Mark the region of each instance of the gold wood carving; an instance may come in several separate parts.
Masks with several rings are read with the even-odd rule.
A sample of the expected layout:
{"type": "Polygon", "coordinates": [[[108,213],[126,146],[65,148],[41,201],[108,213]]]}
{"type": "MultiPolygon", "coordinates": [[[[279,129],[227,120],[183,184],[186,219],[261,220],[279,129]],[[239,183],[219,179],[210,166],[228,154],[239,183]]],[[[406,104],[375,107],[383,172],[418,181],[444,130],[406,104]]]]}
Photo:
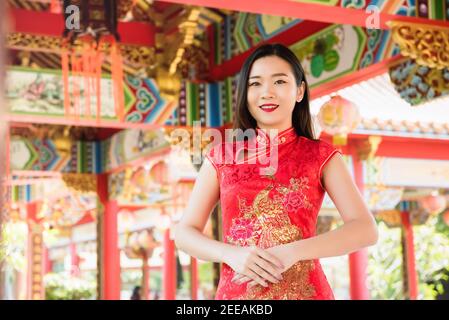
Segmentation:
{"type": "MultiPolygon", "coordinates": [[[[60,54],[62,46],[62,38],[58,37],[35,35],[20,33],[11,33],[7,35],[7,48],[30,51],[47,52],[60,54]]],[[[124,59],[126,63],[135,67],[147,67],[155,63],[155,47],[150,47],[133,45],[121,44],[120,46],[124,59]]],[[[108,51],[110,45],[107,43],[103,43],[102,50],[104,51],[108,51]]],[[[79,46],[80,50],[82,50],[81,44],[75,42],[75,46],[79,46]]]]}
{"type": "Polygon", "coordinates": [[[32,51],[49,52],[60,52],[61,44],[61,38],[55,37],[36,35],[15,32],[7,34],[6,40],[8,48],[32,51]]]}
{"type": "Polygon", "coordinates": [[[407,23],[397,21],[388,22],[392,30],[392,35],[394,40],[399,46],[401,50],[401,54],[416,60],[417,63],[432,68],[440,69],[449,68],[449,29],[435,26],[407,23]]]}
{"type": "Polygon", "coordinates": [[[67,187],[74,189],[75,191],[84,192],[97,192],[97,180],[95,175],[91,174],[82,174],[68,173],[64,173],[66,174],[62,174],[63,181],[66,183],[67,187]]]}
{"type": "Polygon", "coordinates": [[[129,45],[121,45],[121,51],[124,58],[127,63],[133,66],[138,67],[147,67],[152,65],[156,63],[155,54],[155,47],[149,47],[129,45]]]}

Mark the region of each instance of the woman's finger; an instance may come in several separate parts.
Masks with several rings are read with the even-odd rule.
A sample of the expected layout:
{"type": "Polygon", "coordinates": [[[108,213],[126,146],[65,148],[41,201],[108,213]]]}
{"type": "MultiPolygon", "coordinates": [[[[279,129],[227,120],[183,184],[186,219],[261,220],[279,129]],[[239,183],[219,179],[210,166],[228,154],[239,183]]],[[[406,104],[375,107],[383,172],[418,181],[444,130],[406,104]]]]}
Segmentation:
{"type": "Polygon", "coordinates": [[[253,281],[252,279],[246,276],[241,277],[239,280],[234,281],[238,284],[242,284],[245,283],[249,281],[253,281]]]}
{"type": "Polygon", "coordinates": [[[234,282],[236,282],[243,277],[245,276],[239,273],[236,273],[233,277],[231,281],[234,282]]]}
{"type": "Polygon", "coordinates": [[[258,275],[258,274],[253,271],[249,269],[248,268],[245,275],[249,277],[249,278],[253,280],[257,283],[265,287],[269,286],[268,285],[265,280],[258,275]]]}
{"type": "Polygon", "coordinates": [[[281,260],[275,256],[266,251],[261,248],[257,247],[255,247],[256,249],[256,253],[264,259],[274,265],[278,268],[279,268],[281,272],[284,270],[284,267],[281,260]]]}
{"type": "Polygon", "coordinates": [[[277,283],[280,281],[273,276],[267,272],[255,262],[255,263],[250,266],[250,269],[256,273],[257,275],[261,277],[265,280],[267,280],[273,283],[277,283]]]}
{"type": "Polygon", "coordinates": [[[259,256],[258,258],[257,256],[255,263],[270,275],[278,280],[282,280],[281,270],[270,263],[259,256]]]}

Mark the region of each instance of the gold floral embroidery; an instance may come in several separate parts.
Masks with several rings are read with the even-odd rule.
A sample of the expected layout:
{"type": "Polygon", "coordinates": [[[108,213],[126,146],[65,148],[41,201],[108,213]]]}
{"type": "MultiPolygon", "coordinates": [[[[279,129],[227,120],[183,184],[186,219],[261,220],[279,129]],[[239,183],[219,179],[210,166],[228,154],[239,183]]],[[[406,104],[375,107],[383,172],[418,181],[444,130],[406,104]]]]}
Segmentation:
{"type": "Polygon", "coordinates": [[[266,288],[258,285],[249,289],[243,294],[235,298],[239,300],[273,300],[277,299],[282,300],[305,300],[312,299],[316,293],[314,286],[309,282],[309,274],[314,268],[313,261],[309,260],[307,261],[300,261],[283,273],[283,280],[276,284],[271,284],[266,288]]]}
{"type": "MultiPolygon", "coordinates": [[[[239,210],[242,215],[238,218],[234,218],[227,238],[228,242],[241,246],[256,245],[262,248],[267,248],[296,241],[304,238],[301,229],[297,226],[291,223],[288,213],[291,209],[295,211],[300,207],[311,208],[311,204],[303,191],[309,188],[307,178],[291,178],[288,186],[277,184],[273,178],[270,184],[256,195],[252,204],[248,206],[245,199],[239,199],[239,210]],[[274,197],[269,197],[272,192],[274,197]]],[[[284,272],[282,281],[277,284],[272,284],[267,288],[257,286],[248,290],[236,299],[311,299],[315,294],[315,289],[308,279],[310,271],[314,269],[314,261],[300,261],[284,272]]]]}

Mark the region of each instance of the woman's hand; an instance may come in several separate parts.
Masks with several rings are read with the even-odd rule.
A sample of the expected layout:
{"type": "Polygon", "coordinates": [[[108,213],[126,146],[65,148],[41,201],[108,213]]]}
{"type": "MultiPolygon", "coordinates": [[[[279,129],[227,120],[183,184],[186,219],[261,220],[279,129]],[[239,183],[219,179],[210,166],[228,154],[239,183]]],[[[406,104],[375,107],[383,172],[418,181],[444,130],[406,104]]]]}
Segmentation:
{"type": "Polygon", "coordinates": [[[295,254],[295,249],[293,246],[293,242],[285,244],[278,245],[267,249],[266,250],[266,251],[279,259],[281,263],[284,267],[282,271],[283,273],[287,270],[297,262],[298,262],[298,259],[295,254]]]}
{"type": "MultiPolygon", "coordinates": [[[[291,253],[292,247],[288,244],[284,244],[265,249],[265,252],[272,255],[277,258],[278,262],[279,260],[283,266],[281,273],[285,272],[287,270],[297,262],[295,255],[291,253]]],[[[249,277],[241,273],[236,273],[234,277],[233,277],[231,281],[238,284],[242,284],[248,282],[248,288],[258,284],[258,283],[249,277]]]]}
{"type": "Polygon", "coordinates": [[[274,255],[265,250],[255,246],[249,247],[239,247],[235,246],[232,250],[225,261],[236,273],[246,277],[250,280],[265,287],[268,286],[267,281],[274,283],[278,283],[282,278],[281,274],[284,269],[284,267],[279,259],[274,255]]]}

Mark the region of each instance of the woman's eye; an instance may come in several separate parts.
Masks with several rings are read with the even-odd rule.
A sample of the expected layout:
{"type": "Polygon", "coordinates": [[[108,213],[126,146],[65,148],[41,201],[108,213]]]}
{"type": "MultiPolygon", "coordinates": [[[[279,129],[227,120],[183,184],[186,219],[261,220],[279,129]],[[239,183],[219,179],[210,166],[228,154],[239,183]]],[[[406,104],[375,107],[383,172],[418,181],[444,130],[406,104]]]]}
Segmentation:
{"type": "Polygon", "coordinates": [[[260,84],[257,82],[253,82],[248,84],[250,85],[248,86],[256,86],[260,84]]]}
{"type": "Polygon", "coordinates": [[[277,80],[276,82],[275,80],[275,84],[282,84],[287,82],[283,80],[277,80]]]}

